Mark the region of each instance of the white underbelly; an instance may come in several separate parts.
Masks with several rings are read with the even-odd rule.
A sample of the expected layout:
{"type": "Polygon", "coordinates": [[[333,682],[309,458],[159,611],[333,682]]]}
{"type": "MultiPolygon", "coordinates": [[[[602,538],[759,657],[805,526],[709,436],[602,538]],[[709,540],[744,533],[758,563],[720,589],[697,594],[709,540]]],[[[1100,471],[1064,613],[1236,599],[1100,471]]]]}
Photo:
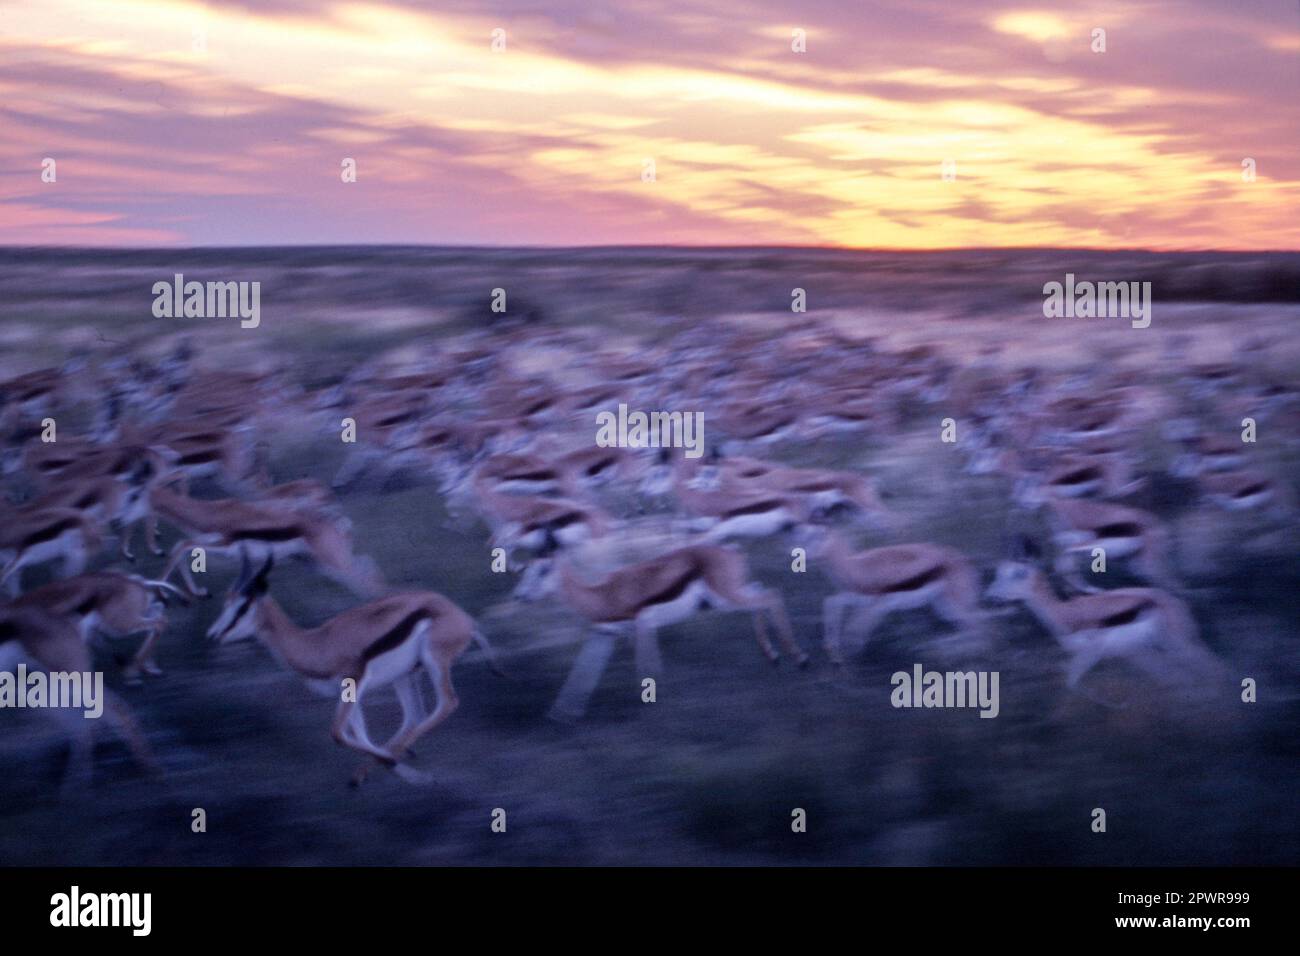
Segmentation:
{"type": "Polygon", "coordinates": [[[1103,548],[1108,556],[1119,557],[1127,557],[1138,553],[1142,548],[1142,539],[1137,537],[1115,537],[1097,539],[1096,546],[1103,548]]]}
{"type": "Polygon", "coordinates": [[[794,520],[787,509],[781,508],[769,512],[741,515],[721,520],[713,527],[712,532],[715,537],[761,537],[774,534],[789,526],[794,520]]]}
{"type": "Polygon", "coordinates": [[[1157,633],[1155,617],[1139,617],[1136,621],[1108,629],[1104,639],[1108,648],[1116,652],[1132,650],[1149,645],[1157,633]]]}
{"type": "Polygon", "coordinates": [[[1242,497],[1222,497],[1221,502],[1223,506],[1231,510],[1245,510],[1263,506],[1272,499],[1272,490],[1265,491],[1242,497]]]}
{"type": "Polygon", "coordinates": [[[564,545],[571,546],[587,540],[591,537],[591,528],[584,522],[577,522],[562,528],[555,532],[555,537],[564,545]]]}
{"type": "Polygon", "coordinates": [[[812,493],[809,497],[809,501],[816,507],[825,509],[843,505],[851,505],[855,504],[850,498],[838,489],[831,489],[812,493]]]}
{"type": "Polygon", "coordinates": [[[23,553],[23,563],[32,564],[52,560],[63,556],[81,544],[81,532],[69,532],[49,541],[41,542],[26,549],[23,553]]]}
{"type": "Polygon", "coordinates": [[[422,623],[416,626],[421,633],[411,636],[396,647],[372,658],[367,664],[365,669],[364,684],[372,687],[383,686],[390,683],[397,678],[414,670],[420,662],[419,649],[427,623],[422,623]]]}
{"type": "Polygon", "coordinates": [[[704,602],[717,603],[708,586],[702,581],[694,581],[685,588],[682,593],[672,600],[644,608],[637,616],[637,620],[657,628],[690,618],[699,613],[704,602]]]}
{"type": "Polygon", "coordinates": [[[1129,623],[1106,628],[1103,633],[1096,630],[1085,630],[1068,636],[1062,639],[1062,644],[1073,653],[1078,653],[1099,642],[1112,654],[1120,654],[1150,645],[1157,633],[1157,618],[1153,615],[1144,615],[1129,623]]]}
{"type": "Polygon", "coordinates": [[[552,480],[539,481],[535,480],[506,480],[496,484],[493,490],[498,493],[506,494],[527,495],[542,494],[556,490],[557,486],[556,482],[552,480]]]}

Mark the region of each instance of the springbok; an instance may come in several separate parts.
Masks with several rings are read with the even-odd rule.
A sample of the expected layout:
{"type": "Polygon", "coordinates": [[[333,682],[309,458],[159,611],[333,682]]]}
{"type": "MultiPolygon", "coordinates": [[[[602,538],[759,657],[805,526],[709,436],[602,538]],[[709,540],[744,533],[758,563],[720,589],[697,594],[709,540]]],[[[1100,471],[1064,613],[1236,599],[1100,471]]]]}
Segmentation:
{"type": "MultiPolygon", "coordinates": [[[[208,638],[223,644],[256,637],[278,658],[318,690],[340,698],[331,732],[335,741],[371,757],[412,783],[428,779],[402,762],[413,743],[450,717],[459,703],[451,678],[452,664],[473,641],[491,659],[493,651],[471,617],[445,596],[431,591],[414,591],[389,595],[345,611],[314,628],[300,628],[268,593],[273,560],[270,555],[255,573],[245,551],[239,578],[228,594],[223,609],[207,633],[208,638]],[[403,712],[401,727],[384,745],[374,744],[367,729],[361,705],[371,690],[392,684],[403,712]],[[433,712],[426,714],[415,672],[422,667],[433,685],[436,702],[433,712]]],[[[374,765],[368,760],[356,771],[351,783],[360,784],[374,765]]]]}
{"type": "Polygon", "coordinates": [[[763,537],[799,528],[809,517],[807,503],[799,496],[758,489],[743,491],[701,491],[681,486],[675,492],[679,502],[695,517],[688,522],[689,529],[703,533],[705,540],[719,543],[730,539],[763,537]]]}
{"type": "Polygon", "coordinates": [[[543,458],[533,454],[495,454],[485,459],[474,472],[474,487],[501,494],[550,494],[558,492],[565,483],[565,477],[562,471],[543,458]]]}
{"type": "Polygon", "coordinates": [[[1134,476],[1132,464],[1122,456],[1116,455],[1087,456],[1071,454],[1064,456],[1040,474],[1029,471],[1022,472],[1014,487],[1013,496],[1022,505],[1031,506],[1050,499],[1093,497],[1114,498],[1128,496],[1146,485],[1145,478],[1134,476]]]}
{"type": "Polygon", "coordinates": [[[1289,513],[1289,495],[1270,477],[1255,469],[1204,473],[1197,478],[1198,487],[1207,500],[1225,509],[1234,511],[1260,509],[1268,509],[1279,515],[1289,513]]]}
{"type": "Polygon", "coordinates": [[[836,665],[843,662],[846,627],[854,635],[852,652],[860,651],[883,618],[892,611],[928,607],[963,632],[983,625],[986,616],[979,607],[980,587],[978,571],[964,554],[954,548],[928,543],[912,543],[853,552],[844,538],[834,531],[814,531],[810,551],[814,558],[825,563],[828,575],[840,590],[823,602],[823,643],[829,657],[836,665]]]}
{"type": "Polygon", "coordinates": [[[120,477],[137,465],[142,456],[149,454],[148,448],[100,443],[82,436],[65,436],[58,441],[48,443],[32,441],[11,446],[6,453],[4,472],[8,473],[21,472],[38,488],[46,488],[50,483],[68,476],[88,477],[110,474],[120,477]]]}
{"type": "Polygon", "coordinates": [[[87,643],[99,632],[118,639],[143,632],[146,638],[123,672],[129,681],[138,681],[142,673],[157,676],[162,673],[153,659],[152,652],[166,625],[164,611],[169,593],[186,603],[184,592],[167,582],[113,572],[97,572],[54,581],[28,592],[15,600],[11,606],[37,608],[55,617],[72,621],[87,643]]]}
{"type": "Polygon", "coordinates": [[[0,530],[0,558],[3,562],[3,569],[0,573],[0,585],[7,585],[10,594],[16,596],[21,590],[21,568],[60,559],[62,576],[77,575],[84,569],[90,556],[98,551],[102,541],[96,520],[79,510],[71,508],[47,508],[38,510],[23,509],[6,519],[0,530]]]}
{"type": "Polygon", "coordinates": [[[301,506],[295,499],[271,499],[250,503],[232,499],[205,500],[192,498],[163,487],[153,488],[149,497],[155,514],[182,529],[184,537],[173,546],[161,577],[165,581],[178,566],[190,595],[206,597],[207,591],[196,586],[186,558],[196,546],[228,557],[246,549],[257,559],[272,555],[283,557],[295,555],[311,558],[324,573],[362,595],[373,594],[381,585],[380,575],[369,559],[355,555],[346,521],[328,513],[301,506]]]}
{"type": "Polygon", "coordinates": [[[596,506],[565,499],[503,494],[491,490],[487,481],[476,478],[474,485],[475,496],[480,512],[492,529],[491,544],[508,548],[522,546],[535,551],[556,546],[572,546],[606,534],[613,524],[613,518],[596,506]]]}
{"type": "MultiPolygon", "coordinates": [[[[1107,658],[1123,658],[1163,683],[1181,676],[1209,677],[1219,671],[1219,662],[1199,638],[1196,622],[1184,602],[1160,589],[1125,588],[1061,599],[1056,596],[1041,569],[1025,561],[1005,561],[998,565],[995,579],[986,592],[990,599],[1023,603],[1069,655],[1066,684],[1073,689],[1088,671],[1107,658]]],[[[1026,555],[1032,554],[1026,541],[1026,555]]]]}
{"type": "Polygon", "coordinates": [[[83,513],[89,521],[108,526],[121,535],[121,555],[131,562],[135,559],[130,547],[136,523],[146,520],[146,540],[151,550],[158,553],[149,512],[148,491],[155,480],[154,463],[148,458],[141,458],[130,472],[121,477],[105,472],[91,472],[85,475],[70,474],[57,481],[51,489],[25,506],[30,510],[69,509],[83,513]]]}
{"type": "Polygon", "coordinates": [[[801,496],[760,486],[754,482],[742,487],[724,487],[718,479],[718,473],[705,471],[698,463],[675,457],[669,464],[659,464],[650,470],[640,487],[641,494],[656,495],[668,487],[687,515],[684,529],[705,534],[707,541],[715,543],[737,538],[765,537],[800,527],[808,518],[808,505],[801,496]]]}
{"type": "MultiPolygon", "coordinates": [[[[67,436],[56,442],[44,442],[31,440],[11,439],[3,457],[3,474],[22,472],[36,485],[41,486],[47,478],[55,477],[64,470],[77,465],[89,457],[102,453],[105,447],[84,436],[67,436]]],[[[30,434],[30,439],[40,434],[40,429],[33,429],[30,434]]]]}
{"type": "Polygon", "coordinates": [[[774,408],[767,404],[754,403],[750,404],[733,403],[722,409],[718,417],[718,427],[727,438],[723,444],[724,450],[733,451],[755,445],[773,444],[793,437],[799,426],[797,413],[786,409],[774,408]]]}
{"type": "Polygon", "coordinates": [[[642,474],[645,469],[644,458],[620,448],[589,446],[559,455],[552,462],[553,467],[561,474],[563,487],[566,494],[575,496],[590,488],[610,481],[613,477],[632,478],[642,474]]]}
{"type": "Polygon", "coordinates": [[[1056,499],[1048,501],[1048,515],[1058,552],[1056,570],[1078,590],[1090,592],[1101,590],[1086,582],[1078,570],[1077,563],[1080,556],[1090,556],[1094,549],[1102,548],[1107,558],[1128,558],[1133,571],[1149,582],[1170,591],[1178,591],[1180,586],[1169,567],[1169,534],[1160,520],[1148,512],[1123,506],[1080,499],[1056,499]]]}
{"type": "Polygon", "coordinates": [[[335,488],[345,487],[359,478],[377,462],[382,462],[386,473],[396,469],[412,456],[429,404],[428,395],[422,391],[407,390],[366,397],[354,409],[348,408],[348,416],[355,421],[359,442],[349,450],[348,456],[330,483],[335,488]]]}
{"type": "Polygon", "coordinates": [[[579,579],[568,564],[559,559],[543,558],[530,566],[531,577],[515,591],[522,600],[535,600],[554,592],[598,630],[586,638],[573,667],[549,713],[554,719],[569,720],[581,717],[613,653],[619,633],[630,625],[634,630],[635,660],[640,677],[658,677],[662,669],[656,630],[710,609],[752,612],[756,639],[763,654],[774,663],[780,659],[768,636],[763,613],[770,614],[782,647],[802,666],[808,657],[795,642],[781,597],[752,583],[744,556],[739,551],[712,545],[693,545],[612,572],[602,580],[590,584],[579,579]]]}
{"type": "Polygon", "coordinates": [[[868,476],[854,472],[820,469],[795,468],[752,458],[724,458],[719,459],[720,488],[754,491],[804,497],[810,512],[822,515],[845,507],[867,520],[885,526],[893,526],[896,522],[881,501],[868,476]]]}
{"type": "Polygon", "coordinates": [[[1178,477],[1190,478],[1205,474],[1234,470],[1244,466],[1246,445],[1238,439],[1215,434],[1196,433],[1182,437],[1184,451],[1172,461],[1169,472],[1178,477]]]}
{"type": "MultiPolygon", "coordinates": [[[[48,675],[93,674],[90,651],[72,621],[30,604],[11,604],[0,608],[0,671],[13,672],[20,663],[40,669],[48,675]]],[[[52,711],[63,721],[70,743],[70,753],[61,787],[61,795],[65,798],[90,784],[93,755],[92,725],[83,712],[54,707],[52,711]]],[[[156,763],[127,706],[106,688],[102,688],[103,712],[127,745],[138,764],[151,774],[157,771],[156,763]]]]}

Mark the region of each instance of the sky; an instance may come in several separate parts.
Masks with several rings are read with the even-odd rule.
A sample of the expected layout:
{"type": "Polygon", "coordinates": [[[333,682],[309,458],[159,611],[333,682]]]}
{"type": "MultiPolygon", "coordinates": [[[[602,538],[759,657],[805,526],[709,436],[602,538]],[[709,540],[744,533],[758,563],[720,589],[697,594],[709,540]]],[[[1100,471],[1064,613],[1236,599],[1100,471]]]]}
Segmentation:
{"type": "Polygon", "coordinates": [[[0,245],[146,246],[417,243],[468,245],[800,245],[911,249],[1002,246],[1180,249],[1300,249],[1300,0],[1176,0],[1050,3],[1031,0],[455,0],[332,3],[327,0],[0,0],[0,245]],[[344,181],[344,160],[355,161],[355,182],[344,181]]]}

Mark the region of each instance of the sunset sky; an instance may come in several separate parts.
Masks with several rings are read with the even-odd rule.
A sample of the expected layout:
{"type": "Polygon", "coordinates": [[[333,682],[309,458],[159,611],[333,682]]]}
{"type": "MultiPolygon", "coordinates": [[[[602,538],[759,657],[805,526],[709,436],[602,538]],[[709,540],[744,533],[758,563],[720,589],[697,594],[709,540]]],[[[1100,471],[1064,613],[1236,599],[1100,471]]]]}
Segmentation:
{"type": "Polygon", "coordinates": [[[166,0],[0,0],[0,243],[11,245],[247,245],[308,243],[821,245],[902,248],[1038,245],[1172,249],[1300,249],[1300,4],[1295,0],[1195,0],[1041,3],[1024,0],[499,0],[353,2],[250,0],[212,4],[166,0]],[[343,158],[357,160],[357,182],[341,181],[343,158]],[[57,181],[42,182],[42,160],[55,159],[57,181]],[[1093,28],[1105,29],[1106,52],[1091,50],[1093,28]],[[794,30],[806,30],[806,53],[790,49],[794,30]],[[1256,180],[1243,181],[1242,160],[1255,160],[1256,180]],[[493,52],[492,32],[504,29],[506,50],[493,52]],[[641,179],[646,159],[655,161],[655,181],[641,179]],[[955,181],[940,175],[948,159],[956,163],[955,181]]]}

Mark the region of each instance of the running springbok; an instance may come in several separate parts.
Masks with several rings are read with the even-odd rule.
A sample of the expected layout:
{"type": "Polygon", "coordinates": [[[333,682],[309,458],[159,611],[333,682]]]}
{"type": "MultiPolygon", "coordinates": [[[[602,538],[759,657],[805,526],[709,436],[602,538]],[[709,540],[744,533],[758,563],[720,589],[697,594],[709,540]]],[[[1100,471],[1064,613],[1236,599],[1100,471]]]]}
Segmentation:
{"type": "MultiPolygon", "coordinates": [[[[1024,506],[1032,506],[1050,499],[1092,497],[1115,498],[1127,496],[1143,488],[1146,483],[1144,478],[1134,475],[1132,463],[1123,456],[1107,454],[1090,456],[1067,454],[1040,473],[1026,469],[1021,471],[1013,490],[1013,497],[1024,506]]],[[[1003,456],[1015,469],[1016,455],[1003,456]]]]}
{"type": "MultiPolygon", "coordinates": [[[[93,668],[90,651],[71,621],[30,604],[11,604],[0,608],[0,671],[13,672],[19,664],[44,671],[48,675],[92,674],[93,668]]],[[[53,707],[50,712],[61,720],[69,737],[70,752],[61,787],[61,797],[66,798],[87,787],[91,781],[93,756],[92,721],[81,711],[53,707]]],[[[138,764],[149,773],[157,772],[157,766],[147,744],[138,729],[128,707],[107,688],[102,688],[103,713],[127,745],[138,764]]]]}
{"type": "Polygon", "coordinates": [[[1077,564],[1080,557],[1090,558],[1094,549],[1102,548],[1107,558],[1127,558],[1133,571],[1146,581],[1170,591],[1182,589],[1169,566],[1169,534],[1160,520],[1148,512],[1133,508],[1083,499],[1055,499],[1048,500],[1048,515],[1058,553],[1056,570],[1079,591],[1094,592],[1101,589],[1090,584],[1080,575],[1077,564]]]}
{"type": "Polygon", "coordinates": [[[157,676],[162,673],[153,659],[152,652],[166,625],[164,610],[170,593],[185,603],[187,599],[181,590],[166,582],[113,572],[97,572],[50,582],[17,598],[11,606],[36,608],[57,618],[71,621],[88,644],[97,632],[119,639],[143,632],[145,639],[124,672],[128,681],[137,682],[142,674],[157,676]]]}
{"type": "Polygon", "coordinates": [[[489,482],[480,478],[475,480],[474,491],[480,513],[492,529],[491,544],[509,549],[520,545],[535,551],[560,546],[572,546],[606,534],[614,523],[612,517],[596,506],[565,499],[503,494],[492,490],[489,482]]]}
{"type": "Polygon", "coordinates": [[[23,509],[6,518],[0,528],[0,561],[4,562],[0,575],[0,586],[6,586],[12,597],[21,592],[21,568],[59,559],[63,576],[79,574],[85,567],[90,556],[98,552],[102,541],[96,521],[80,510],[69,508],[44,508],[39,510],[23,509]]]}
{"type": "MultiPolygon", "coordinates": [[[[1023,603],[1069,655],[1066,684],[1074,689],[1087,672],[1106,658],[1123,658],[1163,683],[1185,675],[1211,679],[1221,666],[1211,651],[1200,641],[1195,620],[1183,602],[1162,589],[1126,588],[1059,599],[1041,569],[1028,561],[1014,560],[999,563],[995,579],[986,592],[989,599],[1023,603]]],[[[1021,543],[1026,558],[1034,554],[1028,541],[1021,543]]]]}
{"type": "MultiPolygon", "coordinates": [[[[402,762],[414,742],[450,717],[459,703],[451,678],[452,663],[475,641],[490,660],[493,652],[472,618],[449,599],[433,591],[414,591],[389,595],[343,612],[315,628],[300,628],[269,594],[269,576],[274,560],[270,555],[255,573],[245,551],[239,578],[228,594],[222,611],[207,633],[208,638],[223,644],[256,637],[277,657],[321,692],[341,696],[331,731],[335,741],[369,756],[410,782],[421,782],[428,778],[402,762]],[[371,690],[392,684],[403,712],[401,728],[383,745],[374,744],[369,735],[361,705],[371,690]],[[432,713],[426,714],[415,672],[422,667],[434,688],[436,703],[432,713]]],[[[360,785],[374,765],[368,760],[356,771],[351,783],[360,785]]]]}
{"type": "Polygon", "coordinates": [[[178,566],[191,596],[207,596],[207,591],[196,586],[187,560],[193,548],[202,547],[208,552],[232,556],[247,549],[258,560],[271,555],[282,557],[293,555],[309,557],[327,575],[363,596],[375,593],[383,582],[370,559],[354,555],[347,522],[329,513],[301,505],[298,500],[272,498],[250,503],[233,499],[204,500],[188,497],[163,486],[152,489],[150,499],[155,514],[182,529],[184,537],[173,546],[161,577],[165,581],[178,566]]]}
{"type": "Polygon", "coordinates": [[[987,616],[979,607],[980,585],[978,572],[968,558],[957,549],[930,543],[912,543],[854,552],[843,537],[832,531],[812,530],[810,553],[816,561],[824,562],[828,575],[840,590],[823,602],[823,643],[830,659],[837,664],[843,663],[846,626],[853,635],[852,652],[860,651],[883,618],[892,611],[928,607],[963,632],[982,626],[987,616]]]}
{"type": "Polygon", "coordinates": [[[880,500],[869,477],[856,472],[825,469],[796,468],[754,458],[724,457],[719,459],[720,487],[725,490],[735,489],[801,497],[806,501],[809,511],[815,515],[827,514],[846,508],[869,522],[884,527],[892,527],[897,523],[880,500]]]}
{"type": "MultiPolygon", "coordinates": [[[[29,510],[35,512],[51,509],[71,509],[79,512],[98,526],[107,525],[121,536],[121,555],[129,561],[136,560],[130,547],[135,525],[149,518],[148,489],[156,479],[153,464],[147,457],[138,461],[135,468],[125,475],[117,476],[110,473],[93,473],[85,475],[68,475],[57,481],[52,488],[25,506],[29,510]]],[[[160,553],[152,536],[152,523],[146,522],[146,540],[153,553],[160,553]]]]}
{"type": "Polygon", "coordinates": [[[677,502],[690,517],[683,522],[683,530],[703,533],[707,542],[716,543],[730,539],[765,537],[796,529],[808,520],[809,505],[803,497],[759,486],[755,483],[740,487],[720,485],[716,471],[711,474],[688,460],[675,458],[668,465],[661,464],[652,469],[640,485],[641,494],[658,495],[665,487],[670,488],[677,502]]]}
{"type": "Polygon", "coordinates": [[[613,653],[619,633],[630,625],[634,630],[635,659],[639,677],[658,677],[662,669],[656,630],[710,609],[752,612],[756,639],[763,654],[774,664],[780,659],[768,636],[762,613],[770,614],[780,642],[801,667],[808,657],[794,641],[781,596],[752,582],[744,556],[738,551],[714,545],[693,545],[612,572],[600,582],[588,583],[579,579],[568,564],[546,557],[530,566],[531,577],[514,592],[523,600],[535,600],[554,592],[598,630],[585,639],[577,659],[549,714],[557,720],[580,719],[613,653]]]}
{"type": "Polygon", "coordinates": [[[1198,476],[1197,485],[1207,501],[1227,510],[1234,511],[1257,509],[1268,509],[1279,517],[1290,512],[1289,493],[1277,482],[1257,469],[1241,469],[1241,470],[1206,473],[1198,476]]]}

